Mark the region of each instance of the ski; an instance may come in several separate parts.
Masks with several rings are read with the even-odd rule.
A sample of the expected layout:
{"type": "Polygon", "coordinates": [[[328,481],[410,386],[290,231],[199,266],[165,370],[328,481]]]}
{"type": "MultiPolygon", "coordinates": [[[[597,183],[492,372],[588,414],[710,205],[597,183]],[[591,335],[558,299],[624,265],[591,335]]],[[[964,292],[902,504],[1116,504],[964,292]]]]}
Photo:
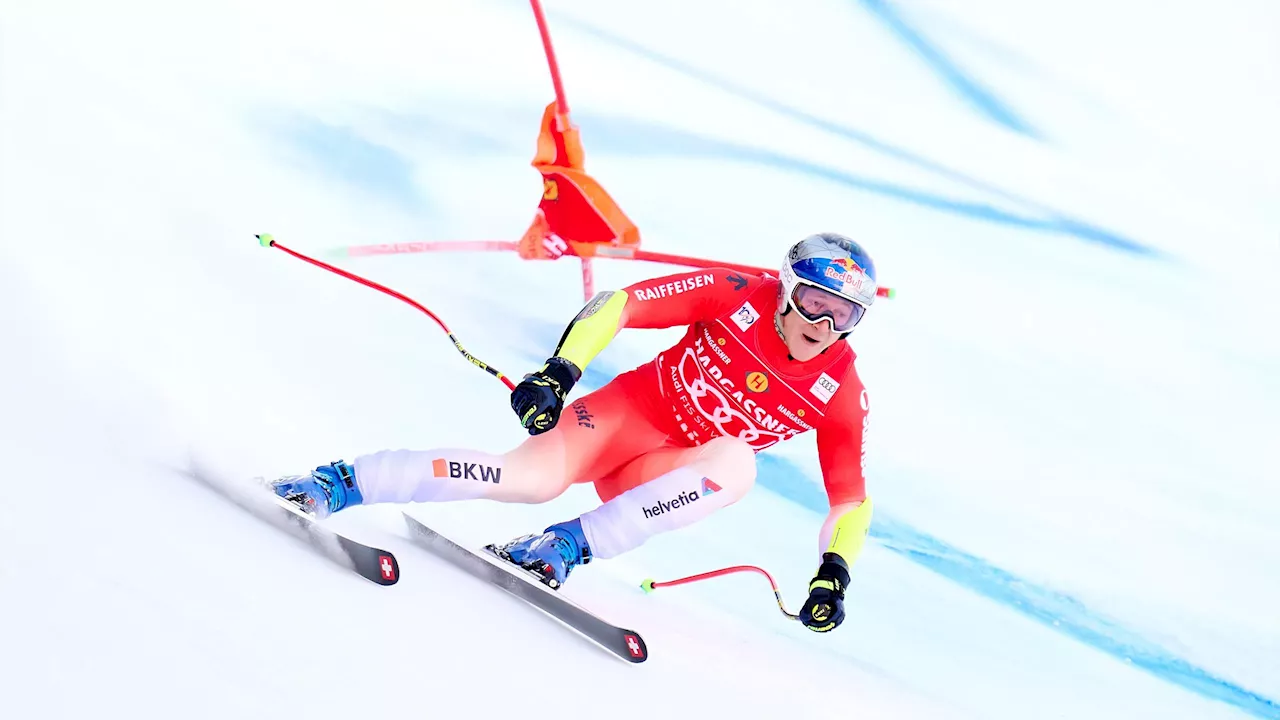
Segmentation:
{"type": "Polygon", "coordinates": [[[643,663],[648,657],[647,645],[638,633],[611,624],[535,580],[525,577],[526,571],[492,554],[469,549],[454,542],[405,513],[404,517],[414,542],[459,568],[502,589],[546,613],[617,657],[632,663],[643,663]]]}
{"type": "Polygon", "coordinates": [[[231,483],[197,466],[187,470],[186,474],[258,518],[301,541],[331,561],[379,585],[387,586],[396,584],[401,574],[396,556],[389,551],[363,544],[325,527],[295,505],[279,497],[259,482],[231,483]]]}

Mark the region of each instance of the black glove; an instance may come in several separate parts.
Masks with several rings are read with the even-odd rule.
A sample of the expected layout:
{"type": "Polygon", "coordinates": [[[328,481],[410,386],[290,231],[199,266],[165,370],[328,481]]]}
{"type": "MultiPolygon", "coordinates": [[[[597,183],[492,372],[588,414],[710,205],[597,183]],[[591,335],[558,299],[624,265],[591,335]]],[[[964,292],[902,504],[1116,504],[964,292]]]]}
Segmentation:
{"type": "Polygon", "coordinates": [[[511,405],[522,425],[528,430],[530,435],[536,435],[554,428],[558,421],[566,397],[581,375],[581,371],[572,362],[553,356],[540,371],[526,375],[511,394],[511,405]]]}
{"type": "Polygon", "coordinates": [[[815,632],[827,632],[839,626],[845,618],[843,605],[845,589],[849,583],[850,577],[847,565],[841,557],[834,553],[824,553],[823,562],[809,586],[809,596],[800,611],[799,618],[804,625],[815,632]]]}

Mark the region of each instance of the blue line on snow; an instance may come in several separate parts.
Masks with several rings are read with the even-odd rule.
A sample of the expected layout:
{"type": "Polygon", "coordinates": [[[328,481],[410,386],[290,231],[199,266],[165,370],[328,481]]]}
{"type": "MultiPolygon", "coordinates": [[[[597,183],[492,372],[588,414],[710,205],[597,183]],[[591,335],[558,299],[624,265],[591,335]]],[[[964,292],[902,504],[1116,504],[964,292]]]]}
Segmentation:
{"type": "MultiPolygon", "coordinates": [[[[592,148],[621,156],[703,158],[753,163],[828,181],[850,188],[881,195],[935,210],[980,220],[1051,234],[1059,234],[1121,250],[1140,256],[1161,257],[1159,251],[1112,231],[1068,217],[1050,214],[1038,217],[1007,210],[989,203],[959,199],[844,171],[762,148],[732,143],[655,123],[631,118],[598,115],[580,110],[575,116],[579,125],[589,130],[592,148]]],[[[469,155],[519,153],[520,149],[503,143],[499,138],[473,131],[463,134],[439,117],[423,114],[415,117],[441,131],[443,140],[438,143],[453,152],[464,152],[469,155]]],[[[1011,201],[1035,213],[1036,207],[1011,201]]]]}
{"type": "MultiPolygon", "coordinates": [[[[593,147],[618,155],[695,157],[753,163],[832,182],[846,187],[885,196],[938,211],[1044,233],[1064,235],[1142,256],[1159,257],[1159,251],[1115,232],[1013,199],[1033,214],[1021,214],[986,202],[962,200],[849,172],[761,148],[732,143],[647,121],[621,117],[595,115],[585,111],[577,114],[579,125],[590,128],[593,147]]],[[[392,149],[367,141],[348,128],[330,126],[316,119],[302,119],[285,129],[275,129],[272,133],[306,154],[306,158],[337,179],[383,195],[409,209],[420,209],[426,200],[415,186],[409,161],[392,149]]],[[[500,138],[472,129],[462,129],[430,114],[407,116],[387,114],[378,116],[387,127],[403,132],[408,124],[427,125],[436,141],[456,150],[480,155],[519,151],[500,138]]]]}
{"type": "MultiPolygon", "coordinates": [[[[1054,629],[1146,671],[1162,679],[1208,698],[1227,703],[1259,718],[1280,719],[1280,703],[1232,683],[1169,653],[1161,647],[1094,611],[1070,596],[1025,580],[888,515],[878,510],[870,535],[895,553],[1054,629]]],[[[780,496],[824,516],[828,509],[825,493],[801,468],[786,458],[761,453],[757,458],[758,484],[780,496]]]]}
{"type": "Polygon", "coordinates": [[[1093,242],[1100,242],[1125,251],[1156,258],[1163,255],[1156,250],[1103,228],[1093,226],[1049,207],[942,165],[910,151],[879,139],[863,131],[830,121],[773,99],[766,95],[652,50],[636,42],[582,20],[552,11],[557,25],[567,25],[616,47],[773,112],[870,148],[887,156],[929,171],[941,177],[1021,205],[1046,217],[1048,222],[1060,223],[1065,234],[1093,242]]]}
{"type": "Polygon", "coordinates": [[[914,27],[886,0],[856,0],[867,10],[880,21],[905,44],[914,50],[941,80],[985,117],[1009,129],[1032,138],[1041,138],[1040,133],[993,93],[967,74],[939,48],[914,27]]]}
{"type": "Polygon", "coordinates": [[[990,204],[956,199],[851,173],[759,148],[731,143],[652,123],[622,118],[598,118],[584,112],[579,114],[578,122],[581,127],[590,127],[593,147],[603,148],[612,153],[651,156],[670,154],[683,158],[698,157],[749,162],[826,180],[848,187],[878,194],[937,210],[995,223],[1048,233],[1060,234],[1122,250],[1140,256],[1156,256],[1155,250],[1128,238],[1089,224],[1057,216],[1037,218],[1011,212],[990,204]]]}

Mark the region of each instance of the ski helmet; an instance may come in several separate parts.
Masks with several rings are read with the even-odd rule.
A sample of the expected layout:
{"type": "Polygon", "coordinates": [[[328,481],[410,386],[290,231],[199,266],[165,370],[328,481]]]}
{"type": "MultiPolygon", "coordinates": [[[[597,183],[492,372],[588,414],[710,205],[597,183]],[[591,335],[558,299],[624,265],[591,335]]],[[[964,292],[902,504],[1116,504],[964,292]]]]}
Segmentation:
{"type": "Polygon", "coordinates": [[[857,325],[874,301],[877,289],[875,265],[862,247],[845,236],[834,233],[820,233],[808,236],[791,247],[781,268],[781,289],[785,302],[783,314],[793,309],[809,323],[815,324],[826,318],[835,332],[848,333],[857,325]]]}

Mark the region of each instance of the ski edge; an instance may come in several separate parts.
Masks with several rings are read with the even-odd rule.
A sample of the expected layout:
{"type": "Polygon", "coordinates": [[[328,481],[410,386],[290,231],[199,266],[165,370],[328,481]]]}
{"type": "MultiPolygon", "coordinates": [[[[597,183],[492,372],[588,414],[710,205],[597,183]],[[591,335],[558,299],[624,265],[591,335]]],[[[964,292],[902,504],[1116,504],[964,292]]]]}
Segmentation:
{"type": "Polygon", "coordinates": [[[486,581],[556,620],[589,641],[618,658],[634,664],[645,662],[649,656],[647,644],[638,632],[609,623],[594,613],[559,595],[536,580],[519,573],[520,569],[494,556],[463,546],[406,513],[402,513],[414,543],[479,579],[486,581]],[[482,573],[481,568],[491,569],[482,573]]]}
{"type": "Polygon", "coordinates": [[[400,579],[400,564],[393,552],[362,543],[321,525],[317,520],[287,501],[271,492],[260,483],[249,481],[242,485],[228,483],[222,475],[194,463],[190,467],[183,469],[182,473],[255,518],[298,540],[323,557],[363,578],[380,586],[394,586],[400,579]]]}

